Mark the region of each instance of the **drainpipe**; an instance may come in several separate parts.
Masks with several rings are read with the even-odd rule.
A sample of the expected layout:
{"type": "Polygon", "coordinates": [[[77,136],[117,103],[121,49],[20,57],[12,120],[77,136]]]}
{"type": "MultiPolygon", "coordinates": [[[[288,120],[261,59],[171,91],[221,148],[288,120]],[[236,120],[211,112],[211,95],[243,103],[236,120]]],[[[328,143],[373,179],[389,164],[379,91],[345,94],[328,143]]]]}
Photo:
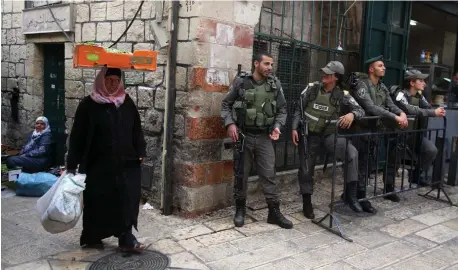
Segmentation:
{"type": "Polygon", "coordinates": [[[172,215],[173,197],[172,185],[173,159],[173,135],[175,112],[176,90],[176,72],[177,50],[178,18],[179,1],[172,1],[171,9],[169,9],[168,24],[168,28],[170,32],[170,36],[168,50],[168,54],[166,70],[166,93],[165,98],[166,100],[164,116],[164,131],[163,140],[162,163],[162,176],[163,181],[162,196],[162,215],[172,215]]]}

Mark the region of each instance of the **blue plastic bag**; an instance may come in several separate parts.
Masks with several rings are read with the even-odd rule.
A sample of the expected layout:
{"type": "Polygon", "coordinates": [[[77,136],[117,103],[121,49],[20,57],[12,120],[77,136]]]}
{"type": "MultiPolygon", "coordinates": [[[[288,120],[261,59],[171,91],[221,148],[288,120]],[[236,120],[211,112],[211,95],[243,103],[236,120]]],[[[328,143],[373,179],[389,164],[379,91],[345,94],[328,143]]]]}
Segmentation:
{"type": "Polygon", "coordinates": [[[32,174],[24,173],[20,173],[20,174],[16,183],[16,195],[21,196],[36,197],[40,197],[44,195],[56,182],[58,178],[50,173],[40,172],[32,174]]]}

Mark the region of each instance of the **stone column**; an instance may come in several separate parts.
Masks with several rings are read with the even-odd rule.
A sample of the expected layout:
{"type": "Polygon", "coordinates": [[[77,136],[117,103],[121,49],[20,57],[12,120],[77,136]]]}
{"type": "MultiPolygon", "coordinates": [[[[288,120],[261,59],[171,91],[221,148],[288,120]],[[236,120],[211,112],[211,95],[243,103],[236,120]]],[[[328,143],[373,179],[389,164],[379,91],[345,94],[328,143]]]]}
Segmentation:
{"type": "MultiPolygon", "coordinates": [[[[232,153],[223,149],[223,140],[227,135],[220,116],[221,103],[226,94],[235,75],[238,63],[242,65],[242,70],[251,71],[253,37],[254,27],[259,19],[261,2],[231,1],[182,1],[179,14],[180,20],[178,54],[177,89],[187,91],[184,96],[187,106],[177,111],[177,117],[183,117],[185,124],[185,137],[177,141],[177,147],[175,153],[175,185],[176,205],[185,215],[190,216],[225,206],[230,203],[232,196],[233,176],[232,153]],[[182,75],[186,69],[187,74],[186,78],[182,75]],[[189,33],[185,33],[189,25],[189,33]]],[[[177,103],[179,103],[180,96],[177,94],[177,103]]]]}

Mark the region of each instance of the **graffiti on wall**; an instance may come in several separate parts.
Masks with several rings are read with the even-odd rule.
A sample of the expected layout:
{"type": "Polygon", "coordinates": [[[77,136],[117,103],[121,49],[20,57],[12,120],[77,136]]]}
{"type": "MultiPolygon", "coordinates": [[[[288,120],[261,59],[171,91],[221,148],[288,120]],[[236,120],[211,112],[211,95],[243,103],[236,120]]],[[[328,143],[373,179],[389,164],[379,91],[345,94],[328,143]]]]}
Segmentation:
{"type": "Polygon", "coordinates": [[[192,7],[195,3],[195,1],[193,0],[186,0],[186,8],[187,12],[190,12],[192,9],[192,7]]]}

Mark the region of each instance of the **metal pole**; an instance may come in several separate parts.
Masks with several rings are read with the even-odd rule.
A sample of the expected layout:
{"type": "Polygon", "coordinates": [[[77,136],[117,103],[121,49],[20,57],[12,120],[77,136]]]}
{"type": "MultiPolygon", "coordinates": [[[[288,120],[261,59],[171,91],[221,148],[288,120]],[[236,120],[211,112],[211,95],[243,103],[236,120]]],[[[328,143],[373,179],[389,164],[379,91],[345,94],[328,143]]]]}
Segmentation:
{"type": "Polygon", "coordinates": [[[172,214],[173,201],[172,188],[173,156],[173,149],[172,145],[173,141],[173,133],[175,113],[176,89],[176,73],[177,51],[178,19],[179,1],[172,1],[172,6],[169,12],[169,16],[170,41],[168,49],[167,74],[166,83],[167,87],[166,92],[166,103],[164,117],[164,133],[162,158],[163,164],[162,168],[163,182],[163,194],[162,198],[163,206],[162,215],[168,215],[172,214]]]}

